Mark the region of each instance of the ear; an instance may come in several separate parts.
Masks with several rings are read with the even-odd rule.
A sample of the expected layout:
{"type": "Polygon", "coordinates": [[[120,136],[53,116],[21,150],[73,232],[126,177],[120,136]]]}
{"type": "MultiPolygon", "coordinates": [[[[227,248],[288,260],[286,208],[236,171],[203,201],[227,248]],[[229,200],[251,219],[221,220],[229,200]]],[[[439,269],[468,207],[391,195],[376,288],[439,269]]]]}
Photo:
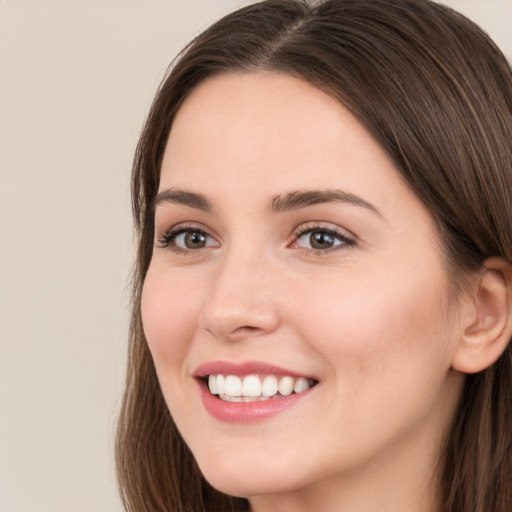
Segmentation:
{"type": "Polygon", "coordinates": [[[512,333],[512,265],[503,258],[493,257],[484,262],[482,273],[478,277],[471,289],[470,295],[463,301],[461,315],[462,326],[460,342],[457,346],[452,363],[452,368],[464,373],[476,373],[489,367],[500,357],[509,344],[512,333]]]}

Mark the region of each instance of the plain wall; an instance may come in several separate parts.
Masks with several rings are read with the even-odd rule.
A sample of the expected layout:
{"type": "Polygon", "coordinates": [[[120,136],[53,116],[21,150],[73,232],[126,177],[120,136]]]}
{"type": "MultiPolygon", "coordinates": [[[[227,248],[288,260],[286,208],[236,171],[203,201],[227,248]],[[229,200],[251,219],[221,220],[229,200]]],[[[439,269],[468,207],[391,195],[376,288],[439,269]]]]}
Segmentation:
{"type": "MultiPolygon", "coordinates": [[[[173,55],[194,35],[220,15],[246,2],[235,0],[95,0],[0,0],[0,209],[1,217],[0,284],[0,512],[120,512],[112,463],[112,435],[123,382],[128,320],[128,277],[133,255],[129,186],[131,160],[139,131],[156,88],[173,55]]],[[[447,2],[485,27],[510,57],[512,53],[512,0],[455,0],[447,2]]]]}

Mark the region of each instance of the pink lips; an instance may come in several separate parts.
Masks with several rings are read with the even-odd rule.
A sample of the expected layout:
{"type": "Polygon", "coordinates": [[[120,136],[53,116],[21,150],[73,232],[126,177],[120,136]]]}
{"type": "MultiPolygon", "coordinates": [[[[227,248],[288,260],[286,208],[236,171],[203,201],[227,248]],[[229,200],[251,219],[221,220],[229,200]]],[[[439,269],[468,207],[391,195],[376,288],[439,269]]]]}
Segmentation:
{"type": "Polygon", "coordinates": [[[299,377],[314,378],[297,373],[290,370],[278,367],[267,363],[255,361],[249,361],[242,363],[235,363],[219,361],[214,361],[199,366],[194,373],[196,377],[201,378],[211,374],[219,374],[243,376],[253,374],[263,374],[284,375],[288,375],[296,378],[299,377]]]}
{"type": "Polygon", "coordinates": [[[288,375],[295,378],[301,377],[312,378],[292,371],[262,362],[251,361],[242,363],[235,363],[219,361],[202,364],[194,373],[197,380],[203,405],[209,414],[220,421],[245,423],[263,420],[282,412],[299,403],[311,393],[315,388],[313,387],[303,392],[282,397],[278,397],[263,401],[243,402],[233,402],[225,401],[211,394],[204,378],[211,374],[219,374],[240,376],[269,374],[279,376],[288,375]]]}

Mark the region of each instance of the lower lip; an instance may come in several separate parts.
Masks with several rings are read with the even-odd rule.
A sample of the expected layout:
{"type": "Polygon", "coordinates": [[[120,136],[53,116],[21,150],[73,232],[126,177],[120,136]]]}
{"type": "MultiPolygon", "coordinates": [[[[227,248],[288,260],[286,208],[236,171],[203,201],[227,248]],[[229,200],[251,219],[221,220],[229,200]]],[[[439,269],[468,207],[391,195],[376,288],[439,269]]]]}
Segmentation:
{"type": "Polygon", "coordinates": [[[222,400],[217,396],[210,393],[205,383],[201,381],[199,384],[201,395],[202,403],[209,414],[220,421],[231,422],[245,423],[258,421],[266,419],[278,414],[298,404],[306,397],[310,394],[314,387],[300,393],[289,395],[285,397],[272,398],[268,400],[248,402],[233,402],[222,400]]]}

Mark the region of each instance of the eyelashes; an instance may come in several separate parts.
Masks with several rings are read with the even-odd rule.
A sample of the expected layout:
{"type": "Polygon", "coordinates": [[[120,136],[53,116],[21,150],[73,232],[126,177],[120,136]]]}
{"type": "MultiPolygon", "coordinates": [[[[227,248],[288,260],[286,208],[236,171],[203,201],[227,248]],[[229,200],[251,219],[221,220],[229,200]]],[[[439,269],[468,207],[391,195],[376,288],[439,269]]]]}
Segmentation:
{"type": "Polygon", "coordinates": [[[204,230],[196,226],[192,225],[186,226],[180,225],[170,229],[164,233],[158,241],[161,248],[168,248],[177,253],[184,253],[192,251],[196,251],[211,247],[218,247],[221,245],[215,239],[204,230]]]}
{"type": "MultiPolygon", "coordinates": [[[[307,223],[302,225],[291,235],[291,240],[287,242],[286,247],[314,254],[327,254],[352,247],[356,244],[355,238],[337,227],[331,225],[327,226],[320,223],[307,223]]],[[[158,240],[158,247],[170,249],[173,253],[194,255],[206,250],[220,247],[220,242],[206,230],[195,224],[185,225],[181,224],[168,229],[158,240]]]]}
{"type": "Polygon", "coordinates": [[[293,235],[294,238],[289,246],[295,248],[299,248],[319,253],[328,253],[354,246],[355,240],[337,228],[318,225],[301,227],[297,233],[293,235]]]}

